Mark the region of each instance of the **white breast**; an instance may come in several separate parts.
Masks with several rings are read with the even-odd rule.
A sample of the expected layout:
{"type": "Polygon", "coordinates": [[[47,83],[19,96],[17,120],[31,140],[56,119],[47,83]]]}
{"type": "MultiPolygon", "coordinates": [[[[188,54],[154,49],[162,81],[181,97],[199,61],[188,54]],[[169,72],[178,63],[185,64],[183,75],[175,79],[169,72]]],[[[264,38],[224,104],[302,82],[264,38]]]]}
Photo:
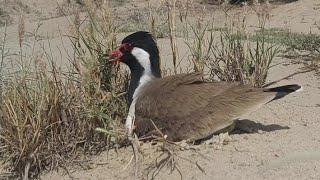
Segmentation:
{"type": "Polygon", "coordinates": [[[139,94],[141,90],[144,86],[150,82],[155,78],[153,74],[152,75],[151,66],[150,57],[149,53],[144,50],[140,48],[134,47],[131,52],[133,56],[135,56],[140,65],[144,68],[144,72],[139,81],[139,84],[135,91],[133,95],[132,103],[130,105],[128,115],[126,121],[125,127],[129,129],[129,133],[132,132],[133,127],[134,123],[135,113],[135,105],[140,94],[139,94]]]}

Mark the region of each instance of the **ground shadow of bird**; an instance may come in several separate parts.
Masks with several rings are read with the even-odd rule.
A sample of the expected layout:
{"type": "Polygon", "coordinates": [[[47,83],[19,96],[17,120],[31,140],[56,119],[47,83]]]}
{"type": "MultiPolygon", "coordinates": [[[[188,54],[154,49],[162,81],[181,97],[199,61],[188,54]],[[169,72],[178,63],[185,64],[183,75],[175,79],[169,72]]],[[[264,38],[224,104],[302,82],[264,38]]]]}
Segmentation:
{"type": "Polygon", "coordinates": [[[255,133],[259,133],[259,130],[266,132],[270,132],[279,130],[290,129],[290,127],[288,126],[283,126],[276,124],[272,124],[266,125],[259,123],[253,121],[248,119],[244,119],[240,120],[237,120],[236,123],[234,130],[229,134],[240,134],[255,133]]]}

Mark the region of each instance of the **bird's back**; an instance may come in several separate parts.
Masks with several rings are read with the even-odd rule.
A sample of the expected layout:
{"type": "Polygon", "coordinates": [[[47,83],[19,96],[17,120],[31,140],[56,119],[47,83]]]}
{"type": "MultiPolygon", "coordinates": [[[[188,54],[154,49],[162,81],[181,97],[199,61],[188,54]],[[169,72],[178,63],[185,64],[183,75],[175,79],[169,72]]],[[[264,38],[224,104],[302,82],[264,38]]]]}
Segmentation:
{"type": "Polygon", "coordinates": [[[267,93],[260,89],[253,88],[248,85],[239,85],[239,83],[211,82],[201,81],[202,73],[191,73],[189,74],[183,74],[156,79],[145,86],[139,94],[135,109],[136,123],[136,132],[140,135],[147,135],[151,133],[158,133],[158,129],[171,140],[180,140],[185,139],[196,140],[204,138],[232,124],[239,117],[256,109],[263,104],[267,103],[274,98],[275,93],[267,93]]]}

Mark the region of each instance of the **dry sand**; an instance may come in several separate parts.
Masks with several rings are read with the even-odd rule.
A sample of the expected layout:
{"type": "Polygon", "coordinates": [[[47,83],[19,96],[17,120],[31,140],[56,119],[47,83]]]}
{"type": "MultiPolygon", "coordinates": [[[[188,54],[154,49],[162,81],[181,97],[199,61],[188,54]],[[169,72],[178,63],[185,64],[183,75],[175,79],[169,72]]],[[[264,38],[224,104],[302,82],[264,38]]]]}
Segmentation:
{"type": "MultiPolygon", "coordinates": [[[[290,95],[285,98],[267,104],[257,111],[243,118],[240,124],[252,130],[254,133],[235,133],[230,135],[231,139],[223,145],[204,143],[191,147],[196,150],[186,150],[178,152],[179,156],[189,160],[181,159],[177,160],[184,179],[288,179],[320,179],[320,79],[315,73],[311,72],[297,75],[289,79],[281,81],[275,85],[289,84],[293,83],[303,85],[304,91],[290,95]],[[198,169],[196,165],[188,161],[198,162],[203,169],[204,173],[198,169]]],[[[21,12],[27,20],[26,29],[30,31],[36,27],[39,16],[43,23],[39,34],[51,43],[54,59],[64,65],[67,54],[73,51],[64,35],[69,28],[66,18],[60,16],[56,3],[43,0],[11,1],[0,0],[0,24],[6,19],[13,24],[7,27],[8,37],[8,46],[12,53],[18,50],[17,25],[21,12]],[[60,53],[59,49],[67,49],[60,53]]],[[[132,149],[128,147],[116,151],[103,152],[94,158],[93,163],[85,163],[87,169],[69,167],[69,175],[63,170],[46,173],[41,176],[42,179],[134,179],[134,162],[124,170],[132,155],[132,149]]],[[[287,28],[296,32],[308,32],[319,33],[320,17],[320,0],[299,0],[299,1],[282,5],[278,5],[272,9],[272,16],[267,25],[268,27],[287,28]]],[[[299,63],[293,63],[288,59],[277,57],[276,62],[283,63],[272,68],[268,77],[268,81],[274,81],[290,74],[301,70],[304,66],[299,63]]],[[[159,44],[162,60],[166,67],[170,67],[170,59],[167,63],[165,60],[170,58],[168,39],[159,39],[159,44]]],[[[155,160],[155,148],[144,145],[146,155],[140,167],[142,171],[155,160]]],[[[155,179],[181,179],[177,170],[171,172],[169,168],[164,168],[155,179]]],[[[256,16],[248,13],[248,23],[256,23],[256,16]]],[[[182,40],[178,45],[181,50],[186,49],[182,40]]],[[[151,178],[151,173],[147,177],[144,170],[144,179],[151,178]]],[[[63,4],[64,0],[59,0],[58,3],[63,4]]],[[[10,56],[6,59],[10,62],[10,56]]],[[[0,31],[4,30],[3,26],[0,31]]]]}

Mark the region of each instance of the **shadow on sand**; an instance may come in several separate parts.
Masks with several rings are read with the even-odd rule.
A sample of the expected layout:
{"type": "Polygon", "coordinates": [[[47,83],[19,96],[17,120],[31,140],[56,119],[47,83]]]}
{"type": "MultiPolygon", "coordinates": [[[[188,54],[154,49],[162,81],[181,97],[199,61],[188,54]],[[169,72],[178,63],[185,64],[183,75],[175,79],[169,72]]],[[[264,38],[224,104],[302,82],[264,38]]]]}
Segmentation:
{"type": "Polygon", "coordinates": [[[291,128],[287,126],[283,126],[276,124],[272,124],[266,125],[259,123],[247,119],[243,119],[241,120],[237,120],[234,130],[229,134],[239,134],[254,133],[258,133],[259,130],[261,130],[265,132],[270,132],[280,130],[289,129],[291,128]]]}

